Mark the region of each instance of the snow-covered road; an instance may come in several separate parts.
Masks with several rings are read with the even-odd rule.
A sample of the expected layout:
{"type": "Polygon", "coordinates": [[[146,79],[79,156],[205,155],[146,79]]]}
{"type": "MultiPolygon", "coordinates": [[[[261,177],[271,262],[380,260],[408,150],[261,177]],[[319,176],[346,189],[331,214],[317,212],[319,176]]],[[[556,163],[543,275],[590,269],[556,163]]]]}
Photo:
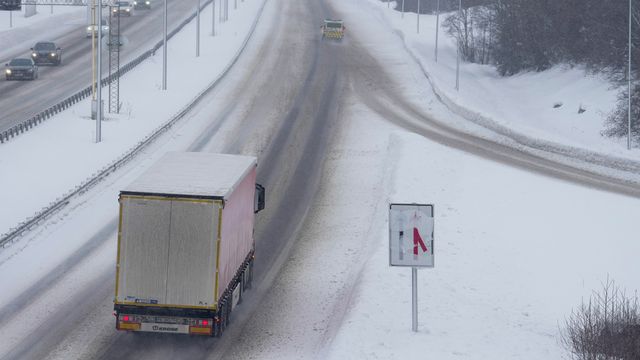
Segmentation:
{"type": "MultiPolygon", "coordinates": [[[[331,3],[267,0],[256,34],[229,75],[174,128],[129,165],[81,197],[35,231],[1,252],[0,283],[14,292],[0,295],[0,358],[154,358],[275,359],[310,358],[451,359],[562,358],[563,351],[557,342],[559,322],[609,274],[627,289],[639,289],[636,256],[640,247],[634,240],[634,220],[640,209],[634,186],[607,182],[611,180],[509,147],[508,139],[490,143],[499,137],[451,113],[433,93],[419,66],[408,58],[396,35],[358,0],[331,3]],[[116,192],[167,150],[217,151],[256,154],[259,158],[259,181],[267,186],[267,210],[258,217],[256,283],[221,340],[160,335],[115,333],[111,314],[114,267],[116,192]],[[389,202],[434,202],[436,209],[436,269],[420,271],[420,332],[410,332],[410,278],[408,270],[388,268],[386,220],[389,202]],[[315,19],[339,16],[349,20],[349,35],[342,43],[320,42],[315,19]]],[[[110,152],[119,154],[124,145],[119,142],[110,152]]],[[[246,1],[241,7],[257,6],[258,2],[246,1]]]]}

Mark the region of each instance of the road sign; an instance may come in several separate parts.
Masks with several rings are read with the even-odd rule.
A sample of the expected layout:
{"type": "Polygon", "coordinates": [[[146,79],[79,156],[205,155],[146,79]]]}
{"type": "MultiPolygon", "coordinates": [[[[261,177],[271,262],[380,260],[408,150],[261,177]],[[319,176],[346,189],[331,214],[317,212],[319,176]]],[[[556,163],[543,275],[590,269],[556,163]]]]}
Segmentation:
{"type": "Polygon", "coordinates": [[[433,220],[434,209],[433,205],[417,204],[390,204],[389,221],[390,266],[427,267],[434,267],[433,237],[434,231],[434,218],[433,220]]]}

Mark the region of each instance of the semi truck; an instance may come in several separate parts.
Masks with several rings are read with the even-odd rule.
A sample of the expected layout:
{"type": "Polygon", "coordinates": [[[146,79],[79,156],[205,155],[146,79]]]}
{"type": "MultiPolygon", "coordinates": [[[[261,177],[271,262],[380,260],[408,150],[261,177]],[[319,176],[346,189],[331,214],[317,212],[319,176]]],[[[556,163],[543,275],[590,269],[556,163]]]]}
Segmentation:
{"type": "Polygon", "coordinates": [[[254,258],[254,214],[265,208],[265,188],[256,183],[257,158],[251,156],[187,152],[168,152],[119,193],[119,216],[114,307],[117,330],[136,332],[155,332],[213,336],[219,337],[228,325],[231,312],[242,300],[252,281],[254,258]]]}

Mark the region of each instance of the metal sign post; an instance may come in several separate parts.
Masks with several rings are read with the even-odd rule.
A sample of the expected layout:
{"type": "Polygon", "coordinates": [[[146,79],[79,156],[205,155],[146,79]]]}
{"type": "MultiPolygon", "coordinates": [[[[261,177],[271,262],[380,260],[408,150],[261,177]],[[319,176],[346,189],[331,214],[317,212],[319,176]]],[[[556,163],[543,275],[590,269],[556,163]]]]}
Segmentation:
{"type": "Polygon", "coordinates": [[[164,0],[163,13],[163,63],[162,86],[162,90],[166,90],[167,88],[167,31],[167,0],[164,0]]]}
{"type": "Polygon", "coordinates": [[[403,266],[412,268],[412,330],[417,333],[418,325],[417,269],[423,267],[434,268],[434,206],[430,204],[390,204],[389,221],[389,246],[390,266],[403,266]]]}
{"type": "Polygon", "coordinates": [[[200,57],[200,5],[200,0],[198,0],[197,3],[197,13],[196,32],[196,57],[200,57]]]}
{"type": "Polygon", "coordinates": [[[420,29],[420,0],[418,0],[418,4],[417,19],[417,32],[419,35],[420,29]]]}

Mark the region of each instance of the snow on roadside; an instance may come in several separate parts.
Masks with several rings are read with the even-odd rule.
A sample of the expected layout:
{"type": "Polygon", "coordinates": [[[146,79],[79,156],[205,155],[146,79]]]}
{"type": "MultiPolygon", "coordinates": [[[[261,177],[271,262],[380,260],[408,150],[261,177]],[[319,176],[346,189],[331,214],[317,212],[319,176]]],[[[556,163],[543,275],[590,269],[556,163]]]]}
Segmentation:
{"type": "Polygon", "coordinates": [[[447,14],[442,14],[440,18],[439,55],[438,63],[434,60],[436,16],[424,14],[420,15],[420,34],[417,33],[417,14],[407,12],[403,19],[400,12],[393,10],[393,2],[388,9],[386,3],[375,0],[356,0],[335,5],[340,9],[347,9],[349,14],[360,21],[361,16],[356,16],[353,9],[357,5],[359,13],[366,13],[372,26],[378,27],[382,24],[398,34],[398,41],[402,41],[410,52],[427,72],[435,91],[444,98],[444,103],[466,117],[482,117],[482,122],[506,127],[524,136],[634,160],[640,159],[640,149],[626,150],[626,139],[612,139],[601,136],[607,114],[614,108],[618,88],[599,75],[590,75],[581,67],[557,66],[541,73],[527,72],[508,77],[501,77],[493,67],[462,62],[460,69],[460,91],[455,91],[456,47],[454,39],[447,35],[442,25],[447,14]],[[577,113],[580,108],[586,109],[585,113],[577,113]]]}
{"type": "MultiPolygon", "coordinates": [[[[123,105],[120,114],[105,114],[106,118],[102,125],[103,142],[94,144],[95,122],[89,119],[90,98],[81,102],[21,136],[3,145],[0,154],[0,166],[6,175],[0,178],[0,188],[9,190],[4,193],[2,202],[13,205],[0,210],[0,233],[4,233],[42,207],[46,206],[136,145],[140,140],[164,123],[222,73],[242,45],[261,8],[263,1],[248,1],[240,3],[238,10],[231,11],[229,22],[216,23],[216,36],[212,37],[206,29],[211,29],[211,16],[201,17],[201,49],[199,59],[195,55],[195,22],[194,20],[169,42],[168,57],[168,89],[162,92],[162,55],[161,51],[122,78],[120,84],[120,98],[123,105]]],[[[107,87],[103,92],[106,104],[107,87]]],[[[209,7],[202,12],[210,13],[209,7]]]]}
{"type": "MultiPolygon", "coordinates": [[[[367,238],[368,246],[375,249],[361,271],[351,298],[343,300],[348,310],[336,335],[327,350],[330,359],[422,359],[427,357],[438,359],[558,359],[565,353],[558,343],[559,323],[609,275],[629,290],[640,288],[637,276],[640,270],[636,257],[640,247],[635,238],[636,216],[640,211],[640,205],[636,199],[594,190],[514,169],[427,141],[420,136],[399,130],[391,132],[383,128],[371,133],[373,115],[350,119],[352,135],[368,131],[370,136],[355,136],[345,139],[354,149],[367,149],[384,134],[389,134],[389,160],[393,177],[389,187],[381,190],[380,201],[435,203],[435,235],[436,267],[419,271],[419,333],[411,333],[411,272],[408,268],[389,268],[387,212],[377,212],[369,221],[372,227],[367,238]]],[[[350,203],[354,215],[364,210],[365,204],[350,203]]],[[[331,233],[348,232],[348,226],[342,226],[331,233]]],[[[381,168],[376,177],[386,176],[381,168]]],[[[337,215],[345,210],[334,209],[337,215]]]]}

